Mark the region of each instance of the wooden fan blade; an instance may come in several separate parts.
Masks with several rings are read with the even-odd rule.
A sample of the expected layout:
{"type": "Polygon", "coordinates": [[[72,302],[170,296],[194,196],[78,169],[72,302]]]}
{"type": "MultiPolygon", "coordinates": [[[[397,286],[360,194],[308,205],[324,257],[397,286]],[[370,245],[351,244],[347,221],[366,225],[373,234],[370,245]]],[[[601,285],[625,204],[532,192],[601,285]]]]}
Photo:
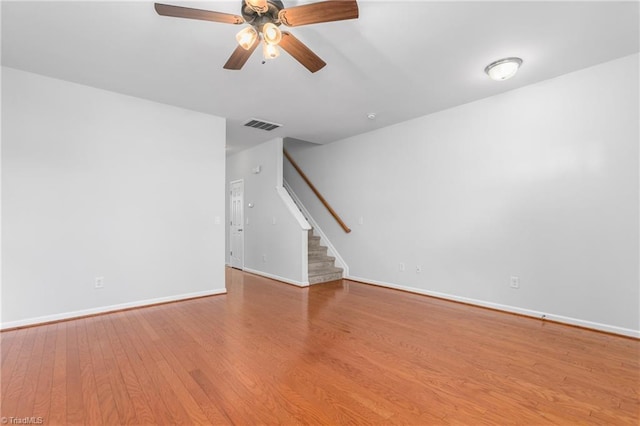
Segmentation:
{"type": "Polygon", "coordinates": [[[322,2],[282,9],[279,13],[279,18],[285,25],[293,27],[317,23],[354,19],[358,18],[359,14],[358,6],[356,0],[330,0],[322,2]]]}
{"type": "Polygon", "coordinates": [[[244,65],[257,47],[260,43],[260,39],[258,37],[248,51],[238,45],[223,67],[224,69],[233,70],[240,70],[244,65]]]}
{"type": "Polygon", "coordinates": [[[155,3],[155,10],[159,15],[175,17],[201,20],[233,24],[242,24],[245,22],[242,16],[225,13],[203,10],[177,6],[155,3]]]}
{"type": "Polygon", "coordinates": [[[304,44],[288,32],[282,31],[282,38],[279,45],[281,47],[292,56],[312,73],[314,73],[323,68],[327,64],[304,44]]]}

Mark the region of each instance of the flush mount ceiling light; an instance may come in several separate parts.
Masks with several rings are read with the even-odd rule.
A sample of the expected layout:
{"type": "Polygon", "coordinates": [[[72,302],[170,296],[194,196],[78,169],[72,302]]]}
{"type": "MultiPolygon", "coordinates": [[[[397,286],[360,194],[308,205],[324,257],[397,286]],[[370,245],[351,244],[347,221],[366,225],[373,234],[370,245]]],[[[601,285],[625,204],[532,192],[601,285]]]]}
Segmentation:
{"type": "Polygon", "coordinates": [[[281,48],[292,56],[312,73],[324,67],[326,63],[304,44],[289,32],[279,30],[281,25],[293,27],[319,23],[356,19],[359,15],[357,0],[328,0],[284,8],[283,0],[237,0],[240,4],[240,15],[155,3],[155,9],[158,15],[209,21],[236,25],[249,24],[235,36],[239,45],[222,68],[229,70],[240,70],[259,45],[263,44],[263,55],[266,60],[278,57],[281,48]]]}
{"type": "Polygon", "coordinates": [[[514,76],[523,62],[521,58],[514,57],[510,57],[495,61],[485,67],[485,73],[492,79],[496,81],[501,81],[506,80],[514,76]]]}

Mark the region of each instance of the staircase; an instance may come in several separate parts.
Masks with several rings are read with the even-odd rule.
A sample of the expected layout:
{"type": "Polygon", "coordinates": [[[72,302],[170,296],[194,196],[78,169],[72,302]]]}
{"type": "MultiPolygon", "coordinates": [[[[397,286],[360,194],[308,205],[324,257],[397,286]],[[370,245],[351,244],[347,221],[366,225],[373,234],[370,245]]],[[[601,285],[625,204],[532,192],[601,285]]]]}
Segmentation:
{"type": "Polygon", "coordinates": [[[308,236],[308,274],[309,284],[315,284],[338,280],[342,279],[343,275],[343,269],[334,266],[335,258],[327,255],[327,247],[320,245],[320,237],[313,234],[313,229],[310,229],[308,236]]]}

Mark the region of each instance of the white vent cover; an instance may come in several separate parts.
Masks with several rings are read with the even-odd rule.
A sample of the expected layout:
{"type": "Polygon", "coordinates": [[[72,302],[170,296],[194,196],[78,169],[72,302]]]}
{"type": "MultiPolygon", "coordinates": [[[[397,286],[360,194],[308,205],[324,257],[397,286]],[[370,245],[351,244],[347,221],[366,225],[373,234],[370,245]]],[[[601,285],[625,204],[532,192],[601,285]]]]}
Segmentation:
{"type": "Polygon", "coordinates": [[[250,127],[267,131],[271,131],[278,128],[282,126],[281,124],[274,123],[259,119],[253,118],[244,123],[244,126],[250,127]]]}

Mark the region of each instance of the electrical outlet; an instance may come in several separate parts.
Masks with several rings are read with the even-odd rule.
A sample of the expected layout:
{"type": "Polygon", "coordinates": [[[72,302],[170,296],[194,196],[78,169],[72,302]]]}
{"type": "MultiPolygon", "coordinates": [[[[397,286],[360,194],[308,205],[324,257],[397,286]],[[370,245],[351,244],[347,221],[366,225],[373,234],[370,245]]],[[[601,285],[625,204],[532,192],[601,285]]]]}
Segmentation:
{"type": "Polygon", "coordinates": [[[405,270],[405,264],[403,263],[399,263],[399,270],[400,272],[404,272],[405,270]]]}
{"type": "Polygon", "coordinates": [[[360,216],[358,221],[359,225],[363,225],[364,224],[364,220],[363,216],[360,216]]]}
{"type": "Polygon", "coordinates": [[[96,277],[95,280],[95,289],[100,289],[104,288],[104,277],[96,277]]]}
{"type": "Polygon", "coordinates": [[[515,276],[511,276],[510,279],[510,287],[514,289],[519,289],[520,287],[520,281],[519,277],[515,276]]]}
{"type": "Polygon", "coordinates": [[[421,273],[422,271],[422,266],[418,265],[417,267],[416,265],[416,273],[421,273]]]}
{"type": "Polygon", "coordinates": [[[263,254],[262,259],[263,263],[266,263],[267,261],[267,255],[265,254],[263,254]]]}

